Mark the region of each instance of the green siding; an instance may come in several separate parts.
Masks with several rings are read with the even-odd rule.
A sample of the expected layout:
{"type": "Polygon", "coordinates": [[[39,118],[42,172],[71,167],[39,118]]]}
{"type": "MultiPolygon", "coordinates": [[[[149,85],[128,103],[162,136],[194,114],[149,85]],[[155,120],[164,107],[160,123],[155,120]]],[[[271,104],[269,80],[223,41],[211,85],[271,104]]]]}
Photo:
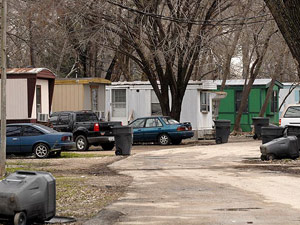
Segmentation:
{"type": "MultiPolygon", "coordinates": [[[[266,96],[267,90],[266,86],[254,86],[251,90],[248,101],[248,113],[243,113],[240,124],[243,131],[245,132],[249,132],[252,130],[251,126],[253,117],[257,117],[264,102],[266,96]]],[[[232,129],[235,122],[236,115],[235,108],[235,91],[244,89],[242,86],[234,86],[228,87],[227,85],[227,89],[223,90],[227,92],[227,97],[221,100],[220,105],[219,111],[219,115],[218,119],[222,119],[231,120],[231,127],[232,129]]],[[[266,112],[264,116],[270,118],[270,123],[278,124],[279,117],[278,113],[271,113],[271,100],[269,100],[268,106],[266,112]]],[[[273,89],[279,92],[279,86],[275,85],[273,89]]]]}
{"type": "Polygon", "coordinates": [[[259,112],[261,107],[260,108],[261,102],[261,89],[255,88],[256,89],[252,89],[249,96],[249,113],[258,112],[259,112]]]}

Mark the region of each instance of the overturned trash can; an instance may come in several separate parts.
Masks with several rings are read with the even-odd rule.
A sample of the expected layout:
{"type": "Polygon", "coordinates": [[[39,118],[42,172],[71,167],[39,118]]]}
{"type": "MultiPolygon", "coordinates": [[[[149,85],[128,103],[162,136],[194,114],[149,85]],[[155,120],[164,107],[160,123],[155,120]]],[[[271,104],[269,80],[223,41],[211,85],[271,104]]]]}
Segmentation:
{"type": "Polygon", "coordinates": [[[253,138],[256,139],[261,139],[261,128],[264,127],[269,126],[269,118],[263,117],[253,117],[252,119],[254,127],[254,134],[253,138]]]}
{"type": "Polygon", "coordinates": [[[216,135],[215,140],[216,138],[216,144],[227,143],[229,138],[230,132],[231,121],[229,120],[215,120],[214,123],[215,123],[216,135]]]}
{"type": "MultiPolygon", "coordinates": [[[[276,126],[267,126],[265,127],[261,127],[261,134],[262,144],[268,143],[269,142],[277,138],[282,137],[283,137],[285,128],[276,126]]],[[[291,134],[290,136],[292,136],[291,134]]],[[[300,136],[300,133],[299,134],[300,136]]]]}
{"type": "Polygon", "coordinates": [[[288,125],[284,128],[287,129],[287,136],[296,136],[298,139],[298,146],[300,149],[300,126],[292,125],[288,125]]]}
{"type": "Polygon", "coordinates": [[[133,128],[129,126],[115,126],[117,127],[113,127],[113,134],[115,137],[115,143],[116,149],[115,154],[118,155],[130,155],[132,146],[133,138],[133,128]]]}
{"type": "Polygon", "coordinates": [[[55,178],[49,173],[45,172],[23,171],[17,171],[1,181],[0,182],[0,195],[1,199],[0,206],[0,219],[13,219],[15,225],[25,225],[27,220],[43,222],[54,217],[56,212],[56,185],[55,178]]]}
{"type": "Polygon", "coordinates": [[[261,160],[269,160],[287,158],[295,159],[299,157],[299,155],[298,140],[296,136],[286,136],[288,137],[283,137],[275,139],[271,141],[260,146],[261,156],[261,160]]]}

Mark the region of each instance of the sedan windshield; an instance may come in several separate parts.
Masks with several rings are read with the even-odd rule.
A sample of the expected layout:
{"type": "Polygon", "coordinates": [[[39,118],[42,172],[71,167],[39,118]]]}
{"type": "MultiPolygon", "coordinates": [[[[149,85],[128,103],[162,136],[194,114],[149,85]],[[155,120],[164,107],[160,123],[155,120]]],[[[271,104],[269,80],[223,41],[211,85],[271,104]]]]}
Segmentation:
{"type": "Polygon", "coordinates": [[[167,117],[162,117],[162,119],[165,123],[166,124],[168,125],[179,124],[179,122],[171,118],[167,117]]]}
{"type": "Polygon", "coordinates": [[[58,132],[53,129],[44,125],[38,124],[33,125],[37,128],[41,130],[45,133],[56,133],[58,132]]]}

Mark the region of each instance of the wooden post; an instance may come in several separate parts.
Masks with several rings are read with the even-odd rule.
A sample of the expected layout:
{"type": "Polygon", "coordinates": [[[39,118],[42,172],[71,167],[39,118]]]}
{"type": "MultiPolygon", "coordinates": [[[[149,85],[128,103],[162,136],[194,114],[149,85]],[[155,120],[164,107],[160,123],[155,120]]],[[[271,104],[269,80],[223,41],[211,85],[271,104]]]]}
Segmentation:
{"type": "Polygon", "coordinates": [[[2,0],[1,14],[1,139],[0,160],[0,178],[4,176],[6,172],[5,168],[6,158],[6,34],[7,26],[6,22],[7,12],[7,0],[2,0]]]}

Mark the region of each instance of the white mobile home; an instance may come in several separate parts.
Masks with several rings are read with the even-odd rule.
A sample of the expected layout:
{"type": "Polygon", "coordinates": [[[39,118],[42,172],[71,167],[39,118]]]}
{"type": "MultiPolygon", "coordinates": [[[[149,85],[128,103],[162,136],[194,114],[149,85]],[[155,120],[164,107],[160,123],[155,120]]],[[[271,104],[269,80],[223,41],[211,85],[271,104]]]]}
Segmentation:
{"type": "Polygon", "coordinates": [[[283,101],[284,101],[283,105],[280,110],[279,115],[280,116],[284,109],[288,104],[293,104],[300,103],[300,86],[294,83],[288,82],[286,83],[281,83],[283,84],[283,88],[279,90],[279,106],[281,105],[283,101]],[[286,99],[285,98],[287,95],[290,91],[292,91],[286,99]],[[285,102],[284,100],[285,99],[285,102]]]}
{"type": "MultiPolygon", "coordinates": [[[[159,102],[149,82],[134,81],[136,82],[114,82],[109,86],[106,87],[106,114],[109,120],[120,121],[125,125],[136,118],[161,114],[159,102]]],[[[181,122],[191,122],[193,129],[195,132],[195,138],[203,138],[207,135],[211,135],[213,128],[213,118],[212,99],[214,95],[213,93],[217,88],[217,86],[211,82],[201,81],[196,82],[190,82],[187,87],[183,101],[181,115],[181,122]]]]}

